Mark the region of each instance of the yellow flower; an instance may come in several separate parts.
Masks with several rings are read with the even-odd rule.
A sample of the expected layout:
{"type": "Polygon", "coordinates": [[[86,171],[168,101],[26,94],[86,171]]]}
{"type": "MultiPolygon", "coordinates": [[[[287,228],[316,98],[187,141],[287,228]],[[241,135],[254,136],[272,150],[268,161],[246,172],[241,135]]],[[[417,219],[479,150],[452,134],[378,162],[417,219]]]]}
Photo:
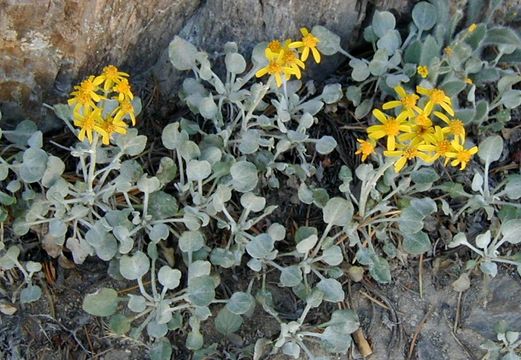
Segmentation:
{"type": "Polygon", "coordinates": [[[88,108],[86,107],[94,108],[95,106],[94,102],[99,102],[103,97],[98,94],[99,86],[103,80],[98,79],[93,76],[89,76],[88,78],[84,80],[78,85],[74,86],[75,91],[71,92],[72,98],[68,100],[68,105],[74,105],[73,113],[77,111],[82,107],[88,108]]]}
{"type": "Polygon", "coordinates": [[[127,79],[123,78],[122,80],[113,87],[113,91],[118,93],[117,99],[121,102],[122,102],[126,99],[128,99],[132,100],[134,96],[131,90],[131,87],[127,79]]]}
{"type": "MultiPolygon", "coordinates": [[[[432,152],[433,154],[430,160],[433,161],[441,157],[444,157],[452,148],[450,142],[445,138],[445,134],[440,126],[435,126],[435,132],[426,137],[427,143],[422,144],[418,145],[418,149],[422,151],[432,152]]],[[[449,159],[446,157],[445,166],[449,159]]]]}
{"type": "Polygon", "coordinates": [[[406,165],[407,161],[412,160],[416,158],[420,158],[426,162],[430,162],[430,159],[428,155],[420,151],[417,143],[412,143],[408,145],[400,145],[401,149],[392,151],[384,151],[384,155],[388,157],[399,157],[399,159],[395,162],[394,166],[395,172],[399,172],[406,165]]]}
{"type": "Polygon", "coordinates": [[[448,56],[450,57],[453,53],[453,51],[452,47],[447,46],[447,47],[444,48],[444,53],[448,56]]]}
{"type": "Polygon", "coordinates": [[[114,118],[109,117],[109,118],[103,121],[100,126],[105,132],[100,134],[102,134],[102,143],[107,146],[110,142],[110,139],[113,133],[126,134],[127,132],[127,124],[120,119],[118,120],[114,118]]]}
{"type": "Polygon", "coordinates": [[[370,139],[366,140],[357,139],[357,140],[360,144],[359,148],[358,149],[355,153],[357,155],[362,155],[362,159],[360,160],[364,161],[368,158],[367,157],[374,153],[375,149],[375,141],[370,139]]]}
{"type": "Polygon", "coordinates": [[[83,141],[86,135],[89,143],[92,143],[93,137],[93,131],[97,132],[103,136],[107,136],[106,130],[102,127],[103,121],[102,116],[101,109],[97,107],[93,108],[86,107],[88,108],[84,108],[82,112],[74,112],[73,117],[74,125],[80,128],[80,131],[78,135],[79,140],[83,141]]]}
{"type": "Polygon", "coordinates": [[[273,53],[269,48],[265,48],[265,55],[268,60],[268,64],[263,68],[256,72],[256,77],[261,77],[267,74],[275,77],[276,83],[279,88],[283,83],[282,76],[284,76],[287,81],[292,75],[296,75],[294,68],[289,67],[284,64],[283,59],[284,54],[282,51],[278,53],[273,53]]]}
{"type": "Polygon", "coordinates": [[[453,159],[450,163],[452,166],[456,166],[460,165],[460,170],[464,170],[472,157],[472,156],[478,152],[478,148],[479,147],[475,146],[469,149],[465,149],[462,144],[459,143],[457,139],[456,139],[451,142],[452,149],[444,155],[447,157],[453,159]]]}
{"type": "Polygon", "coordinates": [[[121,102],[120,103],[119,107],[116,108],[112,114],[113,115],[115,120],[118,121],[122,120],[127,114],[130,118],[133,126],[135,126],[136,122],[134,108],[131,102],[127,99],[126,99],[121,102]]]}
{"type": "Polygon", "coordinates": [[[387,136],[387,149],[391,151],[395,149],[396,145],[396,136],[398,136],[400,132],[410,132],[412,128],[404,123],[405,119],[390,117],[385,114],[376,108],[373,113],[376,119],[382,123],[382,125],[375,125],[368,127],[367,131],[369,139],[376,140],[387,136]]]}
{"type": "Polygon", "coordinates": [[[417,69],[417,73],[423,78],[427,78],[429,74],[429,71],[427,66],[418,66],[417,69]]]}
{"type": "Polygon", "coordinates": [[[472,85],[473,84],[473,80],[470,78],[469,77],[465,77],[464,82],[469,85],[472,85]]]}
{"type": "Polygon", "coordinates": [[[273,40],[268,44],[267,48],[268,48],[274,53],[279,53],[282,49],[282,45],[279,40],[273,40]]]}
{"type": "Polygon", "coordinates": [[[398,86],[394,88],[394,89],[398,95],[399,100],[395,100],[384,103],[382,107],[385,110],[392,109],[401,106],[407,118],[411,118],[415,116],[415,110],[420,114],[421,110],[416,104],[419,96],[415,94],[408,94],[402,86],[398,86]]]}
{"type": "Polygon", "coordinates": [[[436,111],[434,114],[436,116],[448,125],[442,129],[444,133],[447,133],[452,135],[455,137],[459,138],[460,141],[463,142],[465,141],[465,129],[464,125],[462,121],[458,119],[449,119],[445,114],[436,111]]]}
{"type": "Polygon", "coordinates": [[[103,91],[108,92],[112,88],[114,84],[117,84],[130,75],[124,72],[120,72],[116,66],[112,65],[109,65],[105,67],[104,66],[102,74],[95,78],[104,82],[103,91]]]}
{"type": "Polygon", "coordinates": [[[301,58],[302,61],[306,61],[309,55],[310,50],[316,63],[320,63],[321,58],[320,53],[316,47],[320,40],[309,32],[307,28],[304,27],[299,30],[303,36],[301,41],[292,42],[289,46],[291,48],[299,48],[297,49],[303,48],[301,58]]]}
{"type": "Polygon", "coordinates": [[[304,62],[299,59],[298,54],[295,50],[288,47],[292,40],[287,40],[284,45],[284,47],[280,50],[283,52],[282,61],[286,67],[288,67],[294,70],[295,75],[299,80],[301,77],[301,68],[304,70],[305,66],[304,62]]]}
{"type": "Polygon", "coordinates": [[[434,128],[431,126],[415,125],[411,127],[411,132],[407,133],[399,134],[398,138],[400,142],[410,141],[414,141],[420,143],[424,143],[428,138],[428,137],[434,133],[434,128]]]}
{"type": "Polygon", "coordinates": [[[442,107],[446,112],[452,116],[454,116],[454,112],[452,106],[451,99],[445,94],[443,90],[435,88],[436,89],[429,89],[419,86],[418,85],[416,91],[420,94],[428,97],[429,99],[425,107],[425,111],[430,113],[434,107],[434,106],[438,105],[442,107]]]}
{"type": "Polygon", "coordinates": [[[473,33],[477,28],[477,24],[473,23],[468,27],[468,33],[473,33]]]}

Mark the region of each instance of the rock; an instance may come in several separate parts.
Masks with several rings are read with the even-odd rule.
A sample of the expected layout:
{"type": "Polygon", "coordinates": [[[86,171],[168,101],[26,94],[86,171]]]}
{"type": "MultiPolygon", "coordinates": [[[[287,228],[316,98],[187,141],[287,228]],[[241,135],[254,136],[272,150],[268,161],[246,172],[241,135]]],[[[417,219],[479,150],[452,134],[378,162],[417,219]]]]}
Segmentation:
{"type": "MultiPolygon", "coordinates": [[[[28,116],[37,121],[42,128],[48,128],[54,118],[53,114],[40,105],[63,102],[71,91],[71,87],[88,74],[97,73],[107,64],[114,64],[131,73],[134,79],[150,70],[155,63],[154,70],[164,94],[172,94],[179,78],[174,74],[165,52],[174,35],[179,34],[199,47],[210,52],[220,52],[226,41],[236,41],[243,52],[248,52],[257,42],[277,37],[298,36],[298,29],[303,26],[324,25],[339,34],[347,46],[358,40],[362,21],[372,14],[374,7],[366,0],[318,0],[281,2],[277,0],[214,0],[205,2],[189,0],[0,0],[1,15],[0,21],[0,109],[3,113],[3,124],[12,125],[28,116]]],[[[408,11],[411,0],[388,0],[379,2],[379,9],[399,8],[404,14],[408,11]]],[[[338,66],[339,58],[331,57],[321,64],[320,72],[323,76],[338,66]]]]}
{"type": "Polygon", "coordinates": [[[199,5],[199,1],[187,0],[94,0],[90,1],[74,0],[0,0],[1,14],[0,21],[0,101],[4,122],[11,124],[28,116],[45,126],[46,111],[41,107],[42,102],[54,103],[63,100],[69,94],[72,85],[85,75],[98,71],[106,64],[124,65],[123,68],[135,74],[143,71],[151,66],[176,33],[199,5]]]}

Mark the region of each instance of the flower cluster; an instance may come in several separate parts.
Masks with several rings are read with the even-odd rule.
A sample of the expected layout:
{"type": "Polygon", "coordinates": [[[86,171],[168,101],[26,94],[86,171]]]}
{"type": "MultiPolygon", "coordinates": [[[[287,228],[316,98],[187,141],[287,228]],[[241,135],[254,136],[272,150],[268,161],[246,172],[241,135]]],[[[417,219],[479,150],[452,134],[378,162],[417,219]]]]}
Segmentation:
{"type": "Polygon", "coordinates": [[[301,70],[305,68],[305,62],[311,53],[316,63],[320,63],[321,55],[316,46],[320,40],[305,28],[301,28],[302,39],[298,41],[293,41],[289,38],[283,42],[276,40],[271,41],[265,49],[265,54],[268,64],[264,67],[256,72],[256,77],[261,77],[267,74],[274,77],[278,88],[282,85],[283,81],[288,81],[293,74],[297,79],[301,79],[301,70]]]}
{"type": "Polygon", "coordinates": [[[361,155],[363,161],[375,151],[376,141],[386,138],[386,145],[385,156],[398,158],[393,166],[398,173],[409,161],[419,158],[426,162],[431,163],[438,159],[444,159],[444,165],[460,166],[460,170],[464,170],[471,158],[479,149],[475,146],[466,150],[464,146],[466,133],[463,122],[456,118],[450,98],[440,89],[430,89],[418,86],[415,93],[408,93],[402,86],[397,86],[395,90],[399,98],[383,104],[382,110],[398,109],[397,116],[388,115],[378,109],[373,109],[373,115],[381,124],[371,126],[367,128],[368,140],[357,139],[360,145],[356,153],[361,155]]]}
{"type": "Polygon", "coordinates": [[[114,65],[109,65],[104,68],[102,73],[98,76],[91,75],[80,83],[80,85],[75,86],[68,103],[72,108],[72,116],[74,125],[80,128],[78,137],[81,142],[87,137],[88,141],[92,144],[94,132],[101,135],[103,144],[108,145],[112,134],[117,133],[126,134],[128,125],[124,120],[131,120],[133,126],[135,123],[135,116],[134,107],[132,101],[134,97],[128,79],[129,74],[119,71],[114,65]]]}

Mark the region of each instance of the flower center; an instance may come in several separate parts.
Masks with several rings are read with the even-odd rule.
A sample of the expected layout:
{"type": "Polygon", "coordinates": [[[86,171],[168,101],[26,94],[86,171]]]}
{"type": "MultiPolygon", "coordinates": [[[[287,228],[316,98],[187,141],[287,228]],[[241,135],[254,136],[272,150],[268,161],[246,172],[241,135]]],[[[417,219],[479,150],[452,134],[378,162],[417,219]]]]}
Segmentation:
{"type": "Polygon", "coordinates": [[[403,155],[406,159],[410,160],[416,157],[418,152],[417,148],[413,147],[408,147],[410,148],[405,149],[403,155]]]}
{"type": "Polygon", "coordinates": [[[437,153],[441,155],[443,155],[449,151],[450,149],[450,142],[447,140],[442,140],[444,141],[440,141],[437,145],[437,153]]]}
{"type": "Polygon", "coordinates": [[[130,87],[127,81],[121,81],[115,88],[116,91],[120,93],[127,93],[131,92],[130,87]]]}
{"type": "Polygon", "coordinates": [[[435,104],[439,104],[444,102],[446,96],[443,90],[436,89],[434,90],[433,90],[430,97],[432,102],[435,104]]]}
{"type": "Polygon", "coordinates": [[[278,63],[279,62],[273,61],[268,65],[268,73],[271,74],[281,73],[282,71],[282,66],[278,63]]]}
{"type": "Polygon", "coordinates": [[[422,127],[429,127],[432,125],[432,121],[426,116],[422,114],[416,117],[416,124],[422,127]]]}
{"type": "Polygon", "coordinates": [[[388,120],[384,125],[384,130],[387,136],[394,136],[398,135],[399,131],[399,127],[400,125],[399,121],[391,117],[388,120]]]}
{"type": "Polygon", "coordinates": [[[272,40],[268,45],[268,47],[272,52],[276,53],[280,52],[280,51],[282,48],[280,41],[276,40],[272,40]]]}
{"type": "Polygon", "coordinates": [[[405,108],[409,109],[413,108],[416,104],[417,98],[417,96],[413,94],[410,94],[401,99],[402,104],[405,108]]]}
{"type": "Polygon", "coordinates": [[[471,154],[467,151],[464,150],[459,152],[458,151],[457,158],[460,162],[465,163],[469,162],[470,158],[471,158],[471,154]]]}
{"type": "Polygon", "coordinates": [[[374,150],[374,148],[372,144],[368,142],[363,142],[360,146],[361,150],[364,155],[370,155],[374,150]]]}
{"type": "Polygon", "coordinates": [[[290,65],[294,63],[296,59],[296,56],[294,52],[289,50],[290,51],[285,51],[283,57],[283,61],[288,64],[290,64],[290,65]]]}
{"type": "Polygon", "coordinates": [[[463,123],[459,120],[452,120],[449,126],[452,133],[455,135],[461,136],[465,134],[465,131],[463,123]]]}
{"type": "Polygon", "coordinates": [[[311,47],[309,48],[316,47],[317,43],[319,42],[317,38],[311,34],[308,34],[303,37],[302,41],[305,47],[311,47]]]}
{"type": "Polygon", "coordinates": [[[103,69],[106,77],[112,80],[117,78],[117,75],[118,71],[116,67],[112,65],[108,65],[110,66],[107,66],[103,69]]]}

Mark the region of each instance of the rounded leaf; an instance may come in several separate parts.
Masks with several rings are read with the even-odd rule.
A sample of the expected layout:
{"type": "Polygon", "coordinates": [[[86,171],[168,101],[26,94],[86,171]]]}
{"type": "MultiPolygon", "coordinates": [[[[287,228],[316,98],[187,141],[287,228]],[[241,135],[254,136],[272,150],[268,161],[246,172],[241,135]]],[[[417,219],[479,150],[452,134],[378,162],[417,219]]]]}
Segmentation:
{"type": "Polygon", "coordinates": [[[479,145],[479,150],[478,155],[482,161],[486,164],[491,164],[490,163],[498,160],[501,156],[503,149],[503,141],[502,137],[498,135],[493,135],[495,136],[490,136],[483,140],[479,145]]]}
{"type": "Polygon", "coordinates": [[[179,270],[170,268],[170,267],[166,265],[162,267],[161,268],[158,273],[158,280],[165,288],[169,289],[173,289],[179,286],[182,273],[179,270]]]}
{"type": "Polygon", "coordinates": [[[179,239],[179,248],[184,252],[194,252],[202,248],[205,244],[203,235],[200,231],[194,230],[196,231],[187,231],[183,232],[183,233],[179,239]]]}
{"type": "Polygon", "coordinates": [[[118,296],[117,292],[113,289],[107,288],[101,288],[92,294],[88,294],[84,299],[82,306],[83,310],[92,315],[99,316],[109,316],[115,313],[117,309],[118,301],[118,296]]]}
{"type": "Polygon", "coordinates": [[[120,272],[122,276],[128,280],[137,280],[143,276],[149,271],[150,267],[150,262],[148,257],[142,251],[137,251],[133,256],[123,255],[120,259],[120,272]]]}
{"type": "Polygon", "coordinates": [[[255,303],[254,297],[250,294],[243,292],[236,292],[231,297],[226,305],[227,309],[231,312],[237,315],[242,315],[249,311],[255,303]]]}
{"type": "Polygon", "coordinates": [[[415,5],[412,12],[412,17],[415,25],[422,31],[431,29],[436,23],[437,19],[437,13],[436,9],[432,4],[422,1],[415,5]]]}
{"type": "Polygon", "coordinates": [[[256,187],[258,182],[257,169],[255,165],[247,161],[237,161],[230,169],[230,173],[232,177],[232,185],[235,190],[241,192],[247,192],[251,191],[256,187]]]}
{"type": "Polygon", "coordinates": [[[352,218],[354,209],[351,203],[343,198],[338,197],[334,197],[329,200],[326,205],[323,209],[323,219],[325,223],[340,226],[345,226],[352,218]]]}

